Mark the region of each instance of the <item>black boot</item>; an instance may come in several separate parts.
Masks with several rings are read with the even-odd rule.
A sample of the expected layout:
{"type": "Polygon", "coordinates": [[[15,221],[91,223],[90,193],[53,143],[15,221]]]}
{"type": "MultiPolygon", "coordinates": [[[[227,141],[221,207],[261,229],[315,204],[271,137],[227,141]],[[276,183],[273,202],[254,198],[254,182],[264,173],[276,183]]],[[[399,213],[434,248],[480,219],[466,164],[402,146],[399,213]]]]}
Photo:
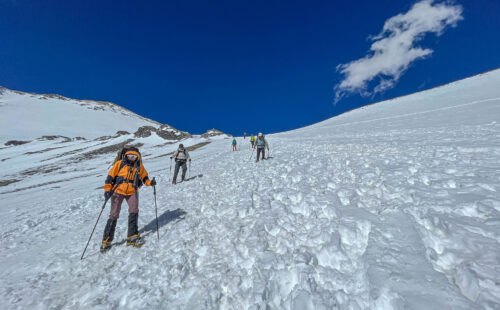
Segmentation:
{"type": "Polygon", "coordinates": [[[136,247],[140,247],[142,245],[139,232],[138,231],[138,213],[130,213],[128,219],[128,229],[127,246],[132,245],[136,247]]]}
{"type": "Polygon", "coordinates": [[[111,247],[111,242],[112,242],[114,238],[115,228],[116,228],[117,220],[115,219],[108,219],[107,223],[106,224],[103,236],[101,248],[101,252],[105,252],[105,251],[110,249],[111,247]]]}

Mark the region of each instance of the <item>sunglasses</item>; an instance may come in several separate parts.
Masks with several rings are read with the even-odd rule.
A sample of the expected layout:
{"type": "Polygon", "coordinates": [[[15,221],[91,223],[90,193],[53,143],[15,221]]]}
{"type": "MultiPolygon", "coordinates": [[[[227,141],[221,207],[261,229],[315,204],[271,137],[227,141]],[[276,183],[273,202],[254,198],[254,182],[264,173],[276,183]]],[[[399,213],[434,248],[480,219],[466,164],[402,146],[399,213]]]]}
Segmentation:
{"type": "Polygon", "coordinates": [[[132,160],[136,160],[137,158],[137,156],[135,155],[127,155],[127,159],[132,160]]]}

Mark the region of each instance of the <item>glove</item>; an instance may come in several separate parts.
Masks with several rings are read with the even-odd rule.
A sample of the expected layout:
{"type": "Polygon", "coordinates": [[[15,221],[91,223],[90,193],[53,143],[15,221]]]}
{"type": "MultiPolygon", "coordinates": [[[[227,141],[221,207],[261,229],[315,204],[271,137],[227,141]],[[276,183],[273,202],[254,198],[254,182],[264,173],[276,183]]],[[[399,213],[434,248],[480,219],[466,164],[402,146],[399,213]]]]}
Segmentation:
{"type": "Polygon", "coordinates": [[[108,191],[104,192],[105,201],[106,200],[107,200],[111,198],[112,194],[112,193],[111,191],[108,191]]]}
{"type": "Polygon", "coordinates": [[[191,159],[188,160],[191,162],[191,159]]]}
{"type": "Polygon", "coordinates": [[[155,186],[157,183],[154,177],[150,182],[150,186],[155,186]]]}

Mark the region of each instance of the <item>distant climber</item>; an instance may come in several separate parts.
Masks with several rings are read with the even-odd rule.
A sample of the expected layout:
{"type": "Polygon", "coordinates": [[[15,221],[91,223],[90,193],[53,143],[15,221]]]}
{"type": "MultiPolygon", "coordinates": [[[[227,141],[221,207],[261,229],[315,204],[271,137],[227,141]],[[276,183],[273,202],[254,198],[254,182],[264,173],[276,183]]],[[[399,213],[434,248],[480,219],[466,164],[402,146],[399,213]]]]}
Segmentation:
{"type": "Polygon", "coordinates": [[[187,164],[186,164],[188,160],[191,161],[189,154],[182,144],[180,144],[178,148],[170,158],[175,158],[175,167],[173,179],[172,184],[176,184],[177,176],[180,168],[182,167],[182,173],[181,182],[185,180],[185,178],[187,170],[187,164]]]}
{"type": "Polygon", "coordinates": [[[254,145],[255,141],[255,137],[252,133],[250,139],[250,141],[253,149],[255,146],[254,145]]]}
{"type": "Polygon", "coordinates": [[[265,149],[267,148],[268,152],[269,150],[269,146],[267,141],[262,133],[259,133],[257,138],[255,142],[255,146],[257,147],[257,155],[256,162],[258,162],[259,161],[260,153],[262,153],[262,159],[265,159],[265,149]]]}
{"type": "Polygon", "coordinates": [[[233,151],[237,151],[237,143],[236,138],[233,138],[232,145],[232,149],[233,151]]]}
{"type": "Polygon", "coordinates": [[[116,226],[119,216],[123,200],[126,200],[129,207],[127,245],[132,245],[139,248],[142,244],[138,230],[139,196],[139,188],[144,184],[147,186],[155,186],[157,181],[149,179],[148,174],[142,163],[140,152],[136,147],[128,147],[123,153],[122,158],[116,161],[106,177],[104,188],[104,195],[106,200],[111,199],[111,208],[110,215],[105,227],[103,237],[101,248],[101,253],[109,249],[113,240],[116,226]]]}
{"type": "Polygon", "coordinates": [[[244,139],[246,139],[246,137],[247,133],[245,131],[244,133],[244,139]]]}

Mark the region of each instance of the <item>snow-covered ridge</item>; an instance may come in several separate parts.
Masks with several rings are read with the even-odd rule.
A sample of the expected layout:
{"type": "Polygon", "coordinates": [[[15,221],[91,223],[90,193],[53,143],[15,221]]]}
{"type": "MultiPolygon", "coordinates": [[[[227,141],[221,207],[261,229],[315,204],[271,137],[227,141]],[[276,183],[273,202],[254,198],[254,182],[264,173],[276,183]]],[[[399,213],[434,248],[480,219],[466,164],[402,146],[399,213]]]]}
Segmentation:
{"type": "Polygon", "coordinates": [[[58,135],[73,138],[78,136],[91,139],[106,135],[111,135],[119,131],[135,132],[140,126],[152,126],[157,127],[162,125],[155,121],[141,116],[113,103],[99,101],[71,99],[60,95],[27,93],[9,90],[2,87],[0,91],[0,143],[10,140],[33,140],[42,136],[58,135]]]}
{"type": "Polygon", "coordinates": [[[82,99],[75,99],[67,97],[57,94],[40,94],[29,92],[24,92],[15,90],[11,90],[4,87],[0,86],[0,95],[10,92],[22,96],[30,96],[28,97],[44,100],[56,99],[64,101],[70,101],[79,104],[84,107],[88,109],[97,110],[105,110],[109,109],[115,112],[127,112],[145,120],[150,121],[154,123],[159,124],[159,123],[155,121],[141,116],[121,106],[115,104],[111,102],[105,101],[82,99]]]}
{"type": "MultiPolygon", "coordinates": [[[[289,131],[294,132],[298,130],[313,130],[320,127],[327,127],[334,128],[335,126],[354,125],[361,123],[370,123],[370,126],[378,126],[378,124],[385,124],[388,120],[407,117],[416,114],[426,115],[442,111],[458,108],[463,105],[469,105],[480,104],[483,102],[493,102],[500,97],[500,95],[497,90],[500,80],[500,69],[496,69],[457,81],[408,95],[387,100],[351,110],[339,115],[311,125],[289,131]]],[[[461,118],[456,120],[458,123],[465,120],[461,118]]]]}

